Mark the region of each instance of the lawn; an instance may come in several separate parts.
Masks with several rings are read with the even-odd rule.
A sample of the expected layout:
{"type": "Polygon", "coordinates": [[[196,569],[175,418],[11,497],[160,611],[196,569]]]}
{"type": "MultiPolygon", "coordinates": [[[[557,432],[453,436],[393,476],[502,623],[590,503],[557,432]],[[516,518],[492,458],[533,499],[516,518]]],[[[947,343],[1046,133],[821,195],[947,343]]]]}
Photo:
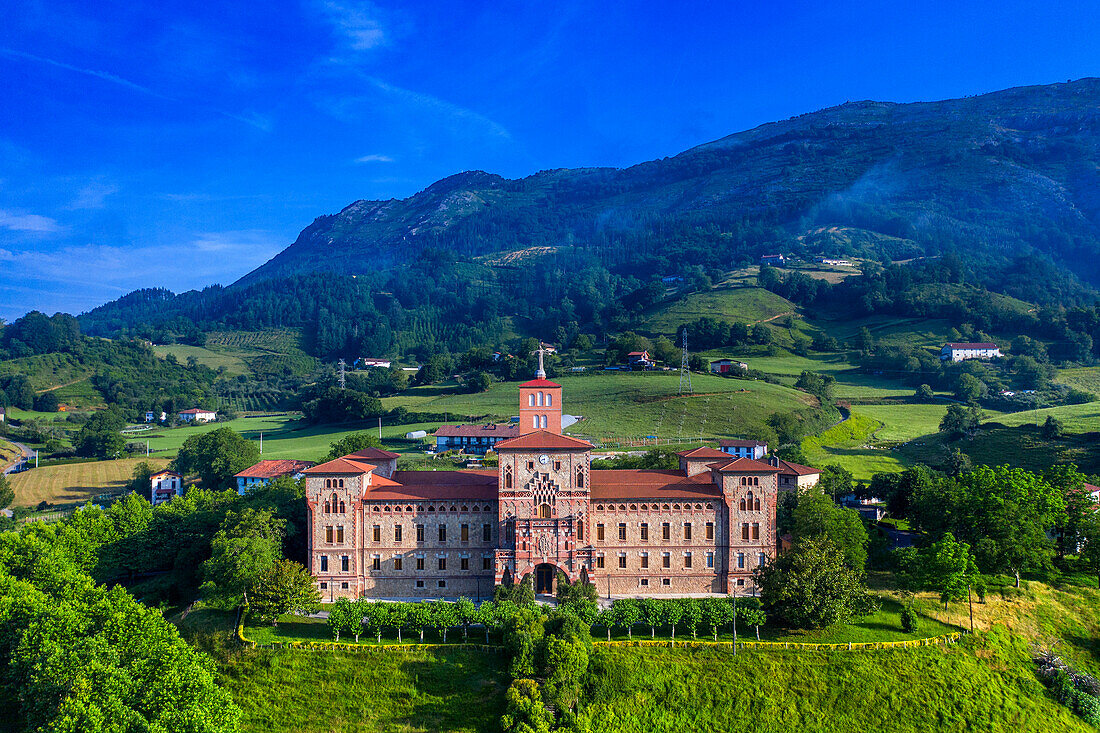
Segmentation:
{"type": "Polygon", "coordinates": [[[947,410],[947,403],[934,403],[932,404],[909,404],[861,405],[857,408],[859,413],[879,421],[883,425],[875,433],[876,440],[905,442],[932,433],[938,432],[940,422],[947,410]]]}
{"type": "MultiPolygon", "coordinates": [[[[563,387],[562,401],[564,413],[584,416],[583,420],[565,431],[571,434],[600,441],[655,435],[663,439],[677,439],[682,437],[742,435],[775,412],[786,412],[815,405],[814,398],[787,387],[754,380],[739,380],[694,373],[691,378],[696,396],[678,396],[679,374],[675,372],[615,372],[555,378],[563,387]]],[[[448,387],[413,388],[404,394],[382,400],[387,408],[403,406],[409,409],[461,415],[489,415],[496,419],[507,419],[518,412],[518,391],[516,383],[494,383],[488,392],[447,394],[448,387]]]]}
{"type": "MultiPolygon", "coordinates": [[[[100,494],[121,491],[126,483],[132,478],[134,467],[146,458],[142,457],[107,461],[47,466],[12,475],[10,479],[16,496],[14,506],[35,506],[43,500],[57,505],[82,504],[100,494]]],[[[166,466],[168,461],[151,457],[148,462],[158,469],[166,466]]]]}
{"type": "Polygon", "coordinates": [[[720,287],[705,292],[693,293],[669,305],[659,306],[642,318],[638,325],[640,330],[649,333],[673,336],[681,325],[705,316],[726,322],[756,323],[787,314],[795,314],[795,305],[778,295],[759,287],[720,287]]]}
{"type": "Polygon", "coordinates": [[[200,364],[215,370],[223,367],[226,375],[232,376],[249,373],[250,369],[243,356],[258,356],[263,352],[255,351],[233,350],[226,347],[216,347],[208,348],[186,345],[159,345],[154,347],[154,351],[159,357],[163,358],[170,354],[174,355],[179,362],[187,363],[189,358],[193,358],[200,364]]]}
{"type": "Polygon", "coordinates": [[[1100,397],[1100,367],[1080,367],[1076,368],[1059,369],[1054,379],[1055,383],[1064,384],[1100,397]]]}
{"type": "Polygon", "coordinates": [[[803,440],[802,449],[811,465],[819,467],[836,463],[851,472],[857,480],[869,480],[876,472],[895,472],[903,469],[906,464],[893,449],[874,446],[874,435],[883,425],[880,421],[862,412],[864,405],[858,410],[853,410],[849,419],[815,436],[808,437],[803,440]]]}
{"type": "Polygon", "coordinates": [[[1089,403],[1032,410],[988,417],[987,422],[995,422],[1008,426],[1015,426],[1031,424],[1041,425],[1049,415],[1062,421],[1067,431],[1074,432],[1093,432],[1100,431],[1100,402],[1089,403]]]}

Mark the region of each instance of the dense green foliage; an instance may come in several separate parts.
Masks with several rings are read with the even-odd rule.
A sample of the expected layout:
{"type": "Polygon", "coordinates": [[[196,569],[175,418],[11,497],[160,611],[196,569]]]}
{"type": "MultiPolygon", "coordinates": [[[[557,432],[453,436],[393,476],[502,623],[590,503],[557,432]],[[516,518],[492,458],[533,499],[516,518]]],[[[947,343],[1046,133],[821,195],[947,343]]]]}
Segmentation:
{"type": "Polygon", "coordinates": [[[175,470],[182,474],[198,474],[204,487],[213,490],[236,489],[235,474],[255,464],[260,459],[258,444],[244,438],[229,427],[223,427],[206,433],[189,437],[182,445],[173,464],[175,470]]]}

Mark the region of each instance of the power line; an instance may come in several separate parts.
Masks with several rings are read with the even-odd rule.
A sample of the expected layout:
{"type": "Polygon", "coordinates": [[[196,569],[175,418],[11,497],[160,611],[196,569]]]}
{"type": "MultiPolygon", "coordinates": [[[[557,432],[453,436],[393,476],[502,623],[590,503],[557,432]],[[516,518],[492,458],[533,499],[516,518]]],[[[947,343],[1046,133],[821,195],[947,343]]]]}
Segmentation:
{"type": "Polygon", "coordinates": [[[687,329],[685,326],[682,332],[682,358],[680,372],[679,395],[684,394],[685,382],[686,377],[687,393],[693,394],[689,364],[689,356],[687,346],[687,329]]]}

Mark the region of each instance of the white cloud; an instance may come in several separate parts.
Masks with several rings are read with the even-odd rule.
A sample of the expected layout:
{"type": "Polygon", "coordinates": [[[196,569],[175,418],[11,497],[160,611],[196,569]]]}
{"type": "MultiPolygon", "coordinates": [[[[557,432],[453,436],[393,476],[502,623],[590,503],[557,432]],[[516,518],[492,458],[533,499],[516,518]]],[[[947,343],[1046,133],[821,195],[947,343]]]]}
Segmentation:
{"type": "Polygon", "coordinates": [[[371,78],[370,81],[377,89],[409,106],[420,109],[434,115],[471,124],[484,130],[491,135],[511,140],[512,136],[506,128],[491,119],[472,110],[428,94],[393,85],[376,78],[371,78]]]}
{"type": "Polygon", "coordinates": [[[387,163],[394,162],[394,158],[390,156],[382,154],[368,154],[356,159],[356,163],[363,163],[380,162],[387,163]]]}
{"type": "Polygon", "coordinates": [[[76,197],[69,207],[74,210],[89,209],[104,209],[106,198],[119,190],[117,186],[99,181],[94,181],[80,189],[76,197]]]}
{"type": "Polygon", "coordinates": [[[113,74],[93,69],[84,68],[8,48],[0,48],[0,55],[32,61],[49,65],[77,73],[97,78],[135,91],[162,99],[175,101],[172,97],[166,96],[151,89],[113,74]]]}
{"type": "Polygon", "coordinates": [[[15,258],[14,254],[9,250],[4,249],[0,247],[0,261],[13,261],[15,258]]]}
{"type": "Polygon", "coordinates": [[[37,234],[54,234],[63,232],[65,228],[52,218],[34,214],[18,214],[14,212],[0,210],[0,227],[13,231],[37,234]]]}
{"type": "Polygon", "coordinates": [[[341,36],[344,43],[354,51],[365,51],[387,44],[388,37],[379,18],[380,12],[372,3],[352,0],[326,0],[317,4],[321,13],[341,36]]]}

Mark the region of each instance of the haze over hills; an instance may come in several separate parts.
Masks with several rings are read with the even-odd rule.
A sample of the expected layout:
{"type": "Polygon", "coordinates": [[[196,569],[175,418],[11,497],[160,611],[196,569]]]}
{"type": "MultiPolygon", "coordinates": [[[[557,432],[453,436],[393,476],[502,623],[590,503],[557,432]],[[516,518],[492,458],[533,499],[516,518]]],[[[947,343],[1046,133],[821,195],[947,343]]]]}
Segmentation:
{"type": "Polygon", "coordinates": [[[1016,88],[970,98],[924,103],[853,102],[738,133],[667,158],[623,169],[601,168],[544,171],[517,181],[478,171],[450,176],[405,200],[357,201],[337,214],[319,217],[284,251],[236,283],[241,285],[308,272],[359,274],[415,259],[425,248],[445,248],[461,258],[538,246],[575,247],[596,253],[604,262],[616,263],[679,250],[677,240],[692,240],[687,262],[728,264],[772,250],[795,251],[806,247],[843,254],[905,259],[955,248],[982,259],[986,267],[1005,267],[1018,255],[1039,254],[1094,285],[1100,278],[1100,79],[1084,79],[1076,82],[1016,88]],[[819,234],[818,227],[839,225],[867,231],[859,252],[819,234]]]}

